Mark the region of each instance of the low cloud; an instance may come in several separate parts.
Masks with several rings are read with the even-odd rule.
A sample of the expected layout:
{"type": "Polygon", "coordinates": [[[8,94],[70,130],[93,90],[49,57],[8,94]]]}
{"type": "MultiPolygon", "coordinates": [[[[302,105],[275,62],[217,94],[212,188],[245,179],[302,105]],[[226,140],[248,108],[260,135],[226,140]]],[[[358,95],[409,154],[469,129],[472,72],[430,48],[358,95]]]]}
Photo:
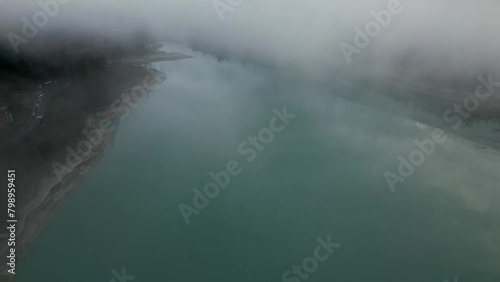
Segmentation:
{"type": "MultiPolygon", "coordinates": [[[[281,67],[294,67],[312,75],[329,74],[349,67],[339,46],[343,42],[351,42],[355,34],[355,27],[362,27],[372,19],[371,12],[387,8],[389,0],[329,1],[324,0],[302,1],[297,0],[281,1],[243,1],[232,9],[224,12],[224,21],[220,19],[212,1],[178,0],[161,1],[157,0],[135,1],[89,1],[73,0],[66,3],[48,25],[46,29],[80,29],[118,34],[126,34],[138,27],[149,27],[157,37],[180,42],[204,51],[232,59],[251,61],[281,67]]],[[[418,76],[437,73],[455,76],[476,75],[479,71],[499,69],[497,51],[500,46],[500,39],[495,34],[500,21],[494,13],[500,9],[500,2],[487,0],[472,2],[446,0],[434,1],[418,1],[401,0],[403,9],[360,56],[354,58],[354,67],[370,65],[378,72],[401,73],[418,76]]],[[[17,1],[7,0],[0,4],[2,12],[10,11],[2,17],[2,37],[11,32],[20,32],[23,24],[22,17],[31,18],[40,8],[38,1],[26,1],[21,4],[17,1]]],[[[40,0],[45,3],[51,0],[40,0]]]]}

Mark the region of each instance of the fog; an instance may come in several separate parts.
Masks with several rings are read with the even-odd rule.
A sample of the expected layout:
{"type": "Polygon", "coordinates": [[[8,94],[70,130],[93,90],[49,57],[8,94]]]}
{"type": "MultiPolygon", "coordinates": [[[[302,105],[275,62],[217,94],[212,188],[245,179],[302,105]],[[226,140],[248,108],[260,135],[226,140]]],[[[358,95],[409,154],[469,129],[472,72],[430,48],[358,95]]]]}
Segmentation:
{"type": "MultiPolygon", "coordinates": [[[[326,0],[301,1],[297,0],[282,1],[244,0],[234,7],[224,4],[227,9],[217,12],[213,1],[177,0],[116,1],[96,1],[65,0],[66,4],[59,5],[58,11],[43,30],[64,29],[75,32],[83,30],[105,32],[117,35],[127,34],[136,28],[148,27],[159,38],[185,44],[229,59],[242,60],[279,67],[293,67],[313,75],[330,75],[349,66],[369,65],[375,66],[378,72],[392,71],[400,73],[402,68],[409,74],[433,73],[471,76],[476,77],[481,72],[497,70],[500,57],[496,54],[500,46],[500,38],[494,34],[500,23],[500,19],[494,14],[500,7],[499,1],[453,1],[449,0],[431,1],[400,1],[400,13],[391,15],[391,19],[360,53],[351,55],[352,61],[349,65],[339,45],[343,42],[354,46],[355,26],[365,30],[365,25],[374,19],[370,11],[388,10],[389,0],[330,1],[326,0]]],[[[34,13],[43,9],[36,1],[25,1],[21,4],[15,0],[6,0],[0,4],[1,16],[3,39],[10,31],[21,35],[22,17],[33,18],[34,13]]]]}
{"type": "MultiPolygon", "coordinates": [[[[402,0],[204,0],[0,0],[0,65],[8,55],[30,54],[17,73],[23,80],[12,80],[0,66],[4,82],[24,86],[31,79],[35,88],[49,80],[57,80],[43,126],[29,134],[42,140],[27,151],[18,141],[19,159],[35,167],[54,157],[60,163],[67,155],[63,148],[87,139],[81,133],[88,117],[111,107],[121,94],[123,81],[133,83],[128,66],[115,69],[112,58],[87,69],[80,59],[71,64],[77,71],[54,78],[24,77],[30,67],[45,75],[49,69],[68,65],[46,51],[63,49],[60,43],[84,42],[91,46],[107,37],[119,40],[116,49],[134,41],[140,29],[165,43],[161,50],[189,55],[192,59],[154,63],[152,67],[168,74],[168,79],[143,102],[130,108],[130,118],[120,118],[100,166],[92,164],[88,180],[77,194],[54,221],[78,235],[70,236],[56,225],[41,240],[49,238],[28,261],[24,275],[46,282],[54,274],[52,263],[60,271],[59,280],[102,281],[101,262],[125,258],[124,266],[151,264],[132,275],[164,279],[164,261],[172,262],[169,276],[175,280],[196,280],[221,281],[220,268],[232,280],[245,265],[245,281],[255,281],[272,274],[279,281],[281,269],[289,265],[290,252],[297,242],[334,230],[341,237],[345,254],[333,268],[344,281],[382,280],[401,281],[411,272],[413,281],[442,281],[446,275],[460,275],[460,281],[486,281],[477,276],[499,277],[499,247],[498,200],[499,194],[498,142],[500,102],[484,101],[473,117],[461,119],[458,131],[443,115],[478,83],[477,77],[493,74],[493,81],[500,81],[500,37],[496,35],[500,24],[498,0],[402,0]],[[193,188],[205,186],[210,171],[219,171],[232,159],[240,160],[245,170],[200,217],[192,216],[197,229],[187,230],[177,205],[191,201],[193,188]],[[273,110],[286,107],[297,117],[275,141],[250,164],[238,149],[241,143],[268,126],[273,110]],[[265,237],[269,245],[262,244],[271,255],[228,257],[229,263],[223,266],[206,254],[232,253],[212,238],[230,234],[251,249],[261,243],[254,238],[265,237]],[[450,134],[445,145],[434,144],[431,154],[426,153],[422,163],[400,181],[390,182],[385,173],[400,173],[401,162],[420,152],[420,143],[429,139],[438,126],[450,134]],[[207,249],[196,249],[191,231],[208,238],[207,249]],[[81,268],[82,258],[98,253],[102,259],[85,261],[90,267],[81,268]],[[31,27],[46,14],[46,25],[33,31],[31,27]],[[194,265],[207,265],[207,271],[185,271],[194,265]],[[430,87],[440,83],[452,91],[435,91],[430,87]],[[410,89],[414,81],[425,80],[424,88],[410,89]],[[41,57],[42,69],[34,67],[33,55],[41,57]],[[109,224],[109,228],[92,228],[90,223],[109,224]],[[242,225],[242,236],[229,227],[242,225]],[[144,250],[154,250],[148,259],[144,260],[144,250]],[[199,253],[213,261],[196,260],[199,253]],[[377,33],[366,27],[377,23],[377,33]],[[494,111],[483,111],[487,103],[494,111]],[[155,234],[144,241],[143,234],[155,234]],[[398,85],[402,77],[408,85],[398,85]],[[96,240],[87,245],[84,240],[96,240]]],[[[0,94],[18,94],[17,90],[8,91],[0,85],[0,94]]],[[[77,44],[72,54],[88,50],[77,44]]],[[[31,116],[30,103],[25,110],[31,116]]]]}

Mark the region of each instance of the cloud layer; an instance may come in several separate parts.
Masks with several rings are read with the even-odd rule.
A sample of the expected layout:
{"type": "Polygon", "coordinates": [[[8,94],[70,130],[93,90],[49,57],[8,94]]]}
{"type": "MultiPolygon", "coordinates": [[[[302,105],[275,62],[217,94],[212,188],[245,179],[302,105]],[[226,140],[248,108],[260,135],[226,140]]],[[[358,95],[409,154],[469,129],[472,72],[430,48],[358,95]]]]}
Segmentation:
{"type": "MultiPolygon", "coordinates": [[[[243,0],[241,4],[224,13],[224,21],[219,16],[212,1],[176,0],[116,1],[96,1],[65,0],[69,3],[59,5],[59,11],[50,21],[45,29],[60,28],[71,30],[87,29],[93,31],[107,31],[114,34],[125,34],[140,26],[149,26],[158,37],[176,41],[235,59],[243,59],[280,66],[292,66],[302,68],[309,73],[319,74],[325,71],[345,68],[347,64],[339,45],[343,42],[353,44],[356,26],[362,29],[373,19],[371,12],[386,9],[390,0],[360,0],[356,1],[340,0],[335,1],[319,0],[305,1],[293,0],[285,1],[243,0]]],[[[354,63],[364,65],[367,61],[379,69],[399,72],[402,66],[414,73],[429,72],[464,73],[471,75],[483,70],[495,70],[500,60],[497,55],[500,39],[495,34],[500,21],[494,12],[500,9],[500,2],[486,0],[473,2],[444,0],[414,2],[407,0],[401,2],[404,11],[394,16],[391,21],[360,55],[353,55],[354,63]]],[[[24,1],[7,0],[0,3],[2,14],[2,37],[11,32],[21,33],[22,17],[32,19],[34,14],[42,9],[38,1],[24,1]]],[[[41,0],[45,4],[51,1],[41,0]]]]}

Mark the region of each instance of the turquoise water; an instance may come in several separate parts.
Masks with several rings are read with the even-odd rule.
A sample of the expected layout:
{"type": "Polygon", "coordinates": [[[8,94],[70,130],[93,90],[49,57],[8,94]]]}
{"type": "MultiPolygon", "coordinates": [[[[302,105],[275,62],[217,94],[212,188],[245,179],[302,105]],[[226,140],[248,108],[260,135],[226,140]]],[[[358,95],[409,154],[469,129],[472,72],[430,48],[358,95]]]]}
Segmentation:
{"type": "MultiPolygon", "coordinates": [[[[62,282],[118,281],[115,270],[135,277],[132,281],[284,281],[281,275],[314,254],[320,238],[340,244],[328,258],[319,262],[314,271],[289,275],[287,281],[419,281],[440,282],[458,277],[458,281],[500,281],[500,272],[499,173],[499,156],[479,150],[452,138],[436,150],[393,194],[384,177],[384,172],[397,169],[399,155],[406,156],[416,148],[412,140],[429,138],[429,131],[409,120],[335,98],[327,89],[310,83],[303,74],[287,74],[232,62],[219,62],[207,55],[180,50],[195,55],[194,59],[163,64],[159,67],[169,74],[169,79],[121,123],[113,145],[99,164],[53,215],[18,268],[15,282],[35,281],[62,282]],[[192,205],[193,188],[201,188],[211,180],[209,173],[223,170],[231,159],[237,161],[242,169],[207,207],[191,217],[188,226],[177,207],[182,203],[192,205]],[[296,116],[250,163],[238,150],[238,145],[269,125],[274,110],[285,107],[296,116]]],[[[398,107],[388,101],[387,108],[398,107]]]]}

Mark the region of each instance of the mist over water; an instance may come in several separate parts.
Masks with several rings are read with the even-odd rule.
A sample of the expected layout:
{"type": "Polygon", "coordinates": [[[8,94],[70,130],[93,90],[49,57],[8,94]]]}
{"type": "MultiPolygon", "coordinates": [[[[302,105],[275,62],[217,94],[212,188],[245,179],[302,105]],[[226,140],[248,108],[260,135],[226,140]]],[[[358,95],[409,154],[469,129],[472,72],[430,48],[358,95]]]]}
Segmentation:
{"type": "MultiPolygon", "coordinates": [[[[499,93],[500,70],[498,1],[396,1],[401,12],[393,13],[375,37],[367,36],[369,23],[390,9],[395,0],[280,1],[244,0],[222,13],[213,4],[226,1],[94,1],[5,1],[0,4],[0,74],[4,74],[4,58],[30,66],[67,66],[55,53],[82,54],[95,52],[104,68],[122,63],[119,56],[103,59],[110,52],[134,54],[140,44],[166,43],[162,50],[190,55],[187,60],[139,64],[165,72],[169,78],[121,119],[99,163],[82,173],[83,179],[48,219],[34,243],[19,262],[15,282],[48,281],[121,281],[117,275],[125,271],[129,281],[407,281],[462,281],[487,282],[500,280],[499,169],[500,138],[499,93]],[[228,170],[229,183],[202,208],[196,207],[196,191],[214,180],[209,174],[228,170]],[[25,37],[26,22],[35,23],[37,13],[51,8],[46,27],[38,27],[31,38],[25,37]],[[272,133],[272,139],[251,149],[252,136],[261,137],[272,133]],[[457,112],[457,103],[469,110],[475,92],[479,106],[465,113],[457,112]],[[15,46],[11,43],[13,32],[27,41],[15,46]],[[331,253],[324,243],[328,239],[338,244],[331,253]],[[477,98],[484,90],[493,90],[487,100],[477,98]],[[343,43],[360,51],[346,55],[343,43]],[[230,165],[234,161],[242,172],[231,174],[230,165]],[[317,245],[328,258],[318,260],[317,245]],[[285,110],[294,117],[283,120],[285,110]]],[[[110,102],[118,96],[107,96],[113,84],[133,83],[117,76],[92,79],[92,69],[81,72],[87,80],[70,79],[64,113],[96,110],[89,103],[78,109],[79,99],[110,102]]],[[[23,80],[12,80],[12,84],[45,83],[49,72],[34,68],[33,74],[14,69],[23,80]]],[[[85,124],[76,118],[67,122],[68,131],[53,133],[52,141],[63,144],[64,136],[81,130],[69,126],[85,124]]],[[[0,83],[0,94],[9,90],[0,83]]],[[[31,153],[26,158],[42,158],[31,153]]]]}
{"type": "MultiPolygon", "coordinates": [[[[394,1],[379,0],[375,1],[362,0],[356,1],[341,0],[333,1],[320,0],[306,1],[235,1],[242,4],[217,11],[214,3],[224,3],[224,1],[206,1],[148,0],[139,2],[133,1],[60,1],[54,16],[50,17],[46,26],[42,30],[79,30],[106,32],[119,36],[129,33],[139,26],[148,27],[157,37],[177,41],[228,57],[236,59],[246,58],[262,63],[266,62],[278,66],[299,66],[306,69],[314,75],[319,75],[325,71],[333,71],[346,66],[346,60],[339,46],[343,42],[353,44],[356,26],[365,31],[365,26],[374,19],[371,11],[377,13],[388,8],[394,1]]],[[[354,56],[360,64],[376,65],[378,71],[392,71],[411,59],[411,64],[405,66],[409,75],[430,72],[441,75],[452,73],[478,76],[470,71],[498,70],[499,61],[496,51],[500,45],[496,31],[500,23],[495,14],[500,4],[492,0],[471,1],[431,0],[413,1],[396,1],[401,7],[401,13],[392,16],[387,27],[383,27],[380,33],[362,54],[354,56]]],[[[20,34],[24,24],[23,17],[32,22],[35,14],[43,9],[37,1],[21,1],[8,0],[2,2],[2,36],[12,32],[20,34]]]]}
{"type": "MultiPolygon", "coordinates": [[[[425,139],[431,134],[412,120],[333,97],[326,86],[311,86],[293,75],[232,61],[218,62],[212,55],[204,55],[177,45],[166,45],[169,50],[179,50],[194,56],[192,60],[161,64],[159,68],[169,74],[169,80],[121,124],[113,146],[108,149],[105,158],[53,216],[20,267],[15,281],[90,281],[112,279],[110,270],[125,267],[127,274],[135,276],[135,281],[173,280],[194,281],[280,281],[283,272],[312,254],[319,237],[330,236],[342,245],[310,275],[310,281],[439,281],[460,277],[460,281],[493,281],[500,276],[498,269],[499,211],[495,201],[499,196],[498,156],[453,139],[438,147],[435,154],[392,194],[382,174],[387,170],[397,168],[397,155],[407,154],[416,148],[413,138],[425,139]],[[219,195],[187,226],[178,208],[178,204],[191,202],[193,188],[202,186],[210,180],[208,172],[222,170],[228,160],[237,160],[243,169],[219,195]],[[269,124],[273,109],[285,106],[298,117],[249,163],[236,151],[239,144],[269,124]]],[[[387,103],[387,108],[404,111],[403,105],[387,103]]],[[[347,91],[362,91],[353,86],[344,82],[347,91]]]]}

